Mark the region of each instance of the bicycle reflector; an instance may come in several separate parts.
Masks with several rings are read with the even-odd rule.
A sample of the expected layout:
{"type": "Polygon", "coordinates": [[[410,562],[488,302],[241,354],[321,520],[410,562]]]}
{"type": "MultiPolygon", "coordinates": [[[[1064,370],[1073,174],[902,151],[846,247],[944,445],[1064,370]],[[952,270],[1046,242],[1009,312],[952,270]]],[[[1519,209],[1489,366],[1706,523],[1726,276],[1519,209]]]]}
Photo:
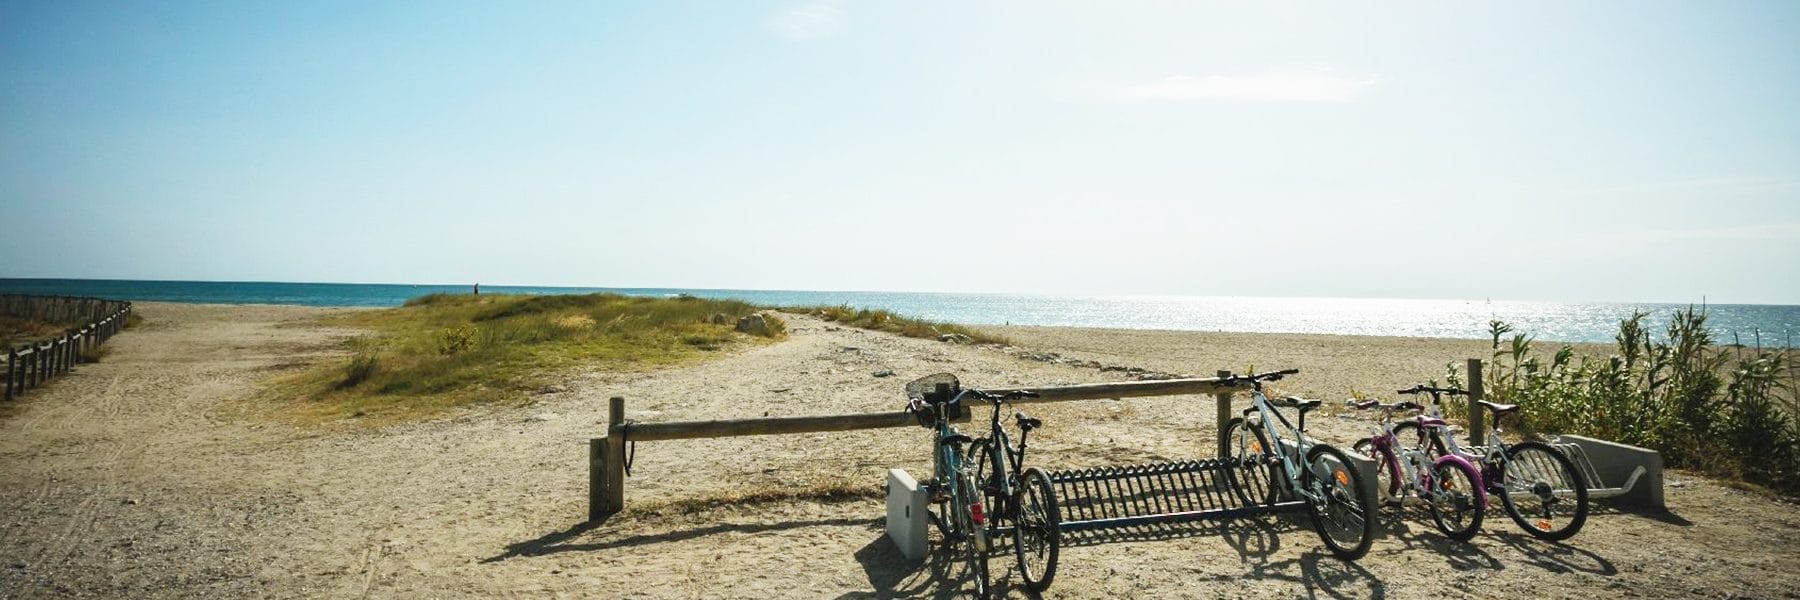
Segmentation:
{"type": "Polygon", "coordinates": [[[1339,485],[1349,485],[1349,479],[1345,471],[1339,469],[1334,471],[1335,478],[1339,485]]]}

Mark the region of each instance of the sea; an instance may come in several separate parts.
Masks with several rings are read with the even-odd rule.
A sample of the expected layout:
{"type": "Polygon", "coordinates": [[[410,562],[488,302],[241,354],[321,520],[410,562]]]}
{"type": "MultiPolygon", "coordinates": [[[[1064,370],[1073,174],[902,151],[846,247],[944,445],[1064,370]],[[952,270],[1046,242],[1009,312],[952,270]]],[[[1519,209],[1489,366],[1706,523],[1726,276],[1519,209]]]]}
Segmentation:
{"type": "MultiPolygon", "coordinates": [[[[1490,320],[1502,320],[1544,341],[1612,343],[1620,321],[1637,311],[1647,312],[1655,332],[1665,327],[1676,310],[1688,308],[1688,304],[1430,299],[1135,296],[644,288],[482,286],[482,293],[525,294],[581,294],[601,292],[659,297],[683,294],[712,298],[736,299],[769,306],[847,305],[859,308],[884,309],[912,317],[963,324],[1027,325],[1264,333],[1297,333],[1486,339],[1490,320]]],[[[414,297],[434,293],[471,293],[469,285],[155,281],[71,279],[0,279],[0,293],[87,296],[137,301],[361,307],[395,307],[414,297]]],[[[1800,305],[1709,304],[1702,307],[1718,342],[1792,348],[1794,334],[1800,334],[1800,305]]]]}

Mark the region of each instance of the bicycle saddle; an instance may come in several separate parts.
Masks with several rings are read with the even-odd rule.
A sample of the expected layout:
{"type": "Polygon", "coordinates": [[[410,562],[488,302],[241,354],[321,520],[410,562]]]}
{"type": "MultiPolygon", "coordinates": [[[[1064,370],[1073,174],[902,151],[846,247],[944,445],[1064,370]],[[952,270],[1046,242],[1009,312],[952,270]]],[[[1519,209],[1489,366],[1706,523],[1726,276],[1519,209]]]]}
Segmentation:
{"type": "Polygon", "coordinates": [[[1313,399],[1304,399],[1297,396],[1287,396],[1283,398],[1284,402],[1302,412],[1308,411],[1322,404],[1323,400],[1313,399]]]}
{"type": "Polygon", "coordinates": [[[1030,417],[1021,412],[1015,413],[1015,418],[1019,426],[1023,430],[1028,431],[1035,428],[1041,427],[1042,423],[1040,419],[1030,417]]]}
{"type": "Polygon", "coordinates": [[[1515,404],[1498,404],[1483,400],[1478,403],[1490,410],[1496,417],[1501,416],[1515,412],[1520,408],[1515,404]]]}

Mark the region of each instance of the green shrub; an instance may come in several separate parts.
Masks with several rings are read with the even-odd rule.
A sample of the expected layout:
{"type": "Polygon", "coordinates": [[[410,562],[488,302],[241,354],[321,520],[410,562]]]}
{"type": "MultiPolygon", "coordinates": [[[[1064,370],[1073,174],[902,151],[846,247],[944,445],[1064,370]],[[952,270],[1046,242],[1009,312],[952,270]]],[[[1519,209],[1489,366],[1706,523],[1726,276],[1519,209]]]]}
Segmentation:
{"type": "Polygon", "coordinates": [[[359,354],[353,357],[345,369],[343,377],[337,385],[338,389],[347,389],[352,388],[366,381],[375,375],[377,368],[377,358],[372,354],[359,354]]]}
{"type": "Polygon", "coordinates": [[[779,339],[786,336],[787,328],[785,321],[772,314],[763,312],[760,325],[748,328],[745,333],[771,339],[779,339]]]}
{"type": "MultiPolygon", "coordinates": [[[[1484,392],[1491,401],[1525,405],[1516,427],[1528,433],[1575,433],[1651,448],[1661,452],[1669,465],[1740,478],[1790,494],[1800,493],[1800,421],[1795,414],[1795,391],[1790,374],[1791,362],[1786,353],[1755,350],[1747,355],[1717,347],[1705,324],[1705,312],[1691,308],[1677,311],[1659,339],[1643,326],[1648,315],[1640,312],[1622,320],[1615,340],[1617,353],[1603,358],[1576,355],[1572,347],[1564,345],[1546,361],[1533,348],[1533,338],[1498,320],[1489,324],[1493,352],[1484,381],[1484,392]]],[[[1451,383],[1460,386],[1460,375],[1451,364],[1449,375],[1451,383]]]]}
{"type": "Polygon", "coordinates": [[[476,346],[480,332],[472,326],[463,326],[439,331],[437,338],[437,353],[444,356],[451,356],[471,350],[476,346]]]}

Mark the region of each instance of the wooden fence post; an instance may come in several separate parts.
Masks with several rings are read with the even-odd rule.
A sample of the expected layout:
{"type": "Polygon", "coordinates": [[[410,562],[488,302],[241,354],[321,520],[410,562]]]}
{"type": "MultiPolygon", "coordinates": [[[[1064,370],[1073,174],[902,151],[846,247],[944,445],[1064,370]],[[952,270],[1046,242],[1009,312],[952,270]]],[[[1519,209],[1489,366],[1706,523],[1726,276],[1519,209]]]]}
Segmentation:
{"type": "Polygon", "coordinates": [[[18,362],[18,358],[16,349],[8,347],[8,355],[7,368],[5,373],[4,394],[4,400],[11,401],[14,395],[14,373],[18,362]]]}
{"type": "Polygon", "coordinates": [[[1469,439],[1472,446],[1483,446],[1486,442],[1485,437],[1487,430],[1485,423],[1485,411],[1479,402],[1484,400],[1483,377],[1483,365],[1481,359],[1468,359],[1467,363],[1468,383],[1467,405],[1469,429],[1469,439]]]}
{"type": "MultiPolygon", "coordinates": [[[[1230,453],[1229,442],[1226,438],[1226,425],[1232,417],[1232,410],[1231,405],[1232,393],[1228,392],[1215,393],[1217,428],[1217,457],[1227,457],[1230,453]]],[[[1227,378],[1231,376],[1231,370],[1220,370],[1215,374],[1220,378],[1227,378]]]]}
{"type": "Polygon", "coordinates": [[[607,436],[590,440],[590,496],[589,521],[597,521],[623,510],[624,463],[625,443],[623,434],[624,416],[624,397],[611,397],[609,401],[607,436]]]}
{"type": "Polygon", "coordinates": [[[595,523],[607,515],[604,504],[605,476],[606,471],[604,467],[605,449],[607,441],[607,437],[590,438],[588,448],[589,472],[589,497],[588,520],[595,523]]]}

